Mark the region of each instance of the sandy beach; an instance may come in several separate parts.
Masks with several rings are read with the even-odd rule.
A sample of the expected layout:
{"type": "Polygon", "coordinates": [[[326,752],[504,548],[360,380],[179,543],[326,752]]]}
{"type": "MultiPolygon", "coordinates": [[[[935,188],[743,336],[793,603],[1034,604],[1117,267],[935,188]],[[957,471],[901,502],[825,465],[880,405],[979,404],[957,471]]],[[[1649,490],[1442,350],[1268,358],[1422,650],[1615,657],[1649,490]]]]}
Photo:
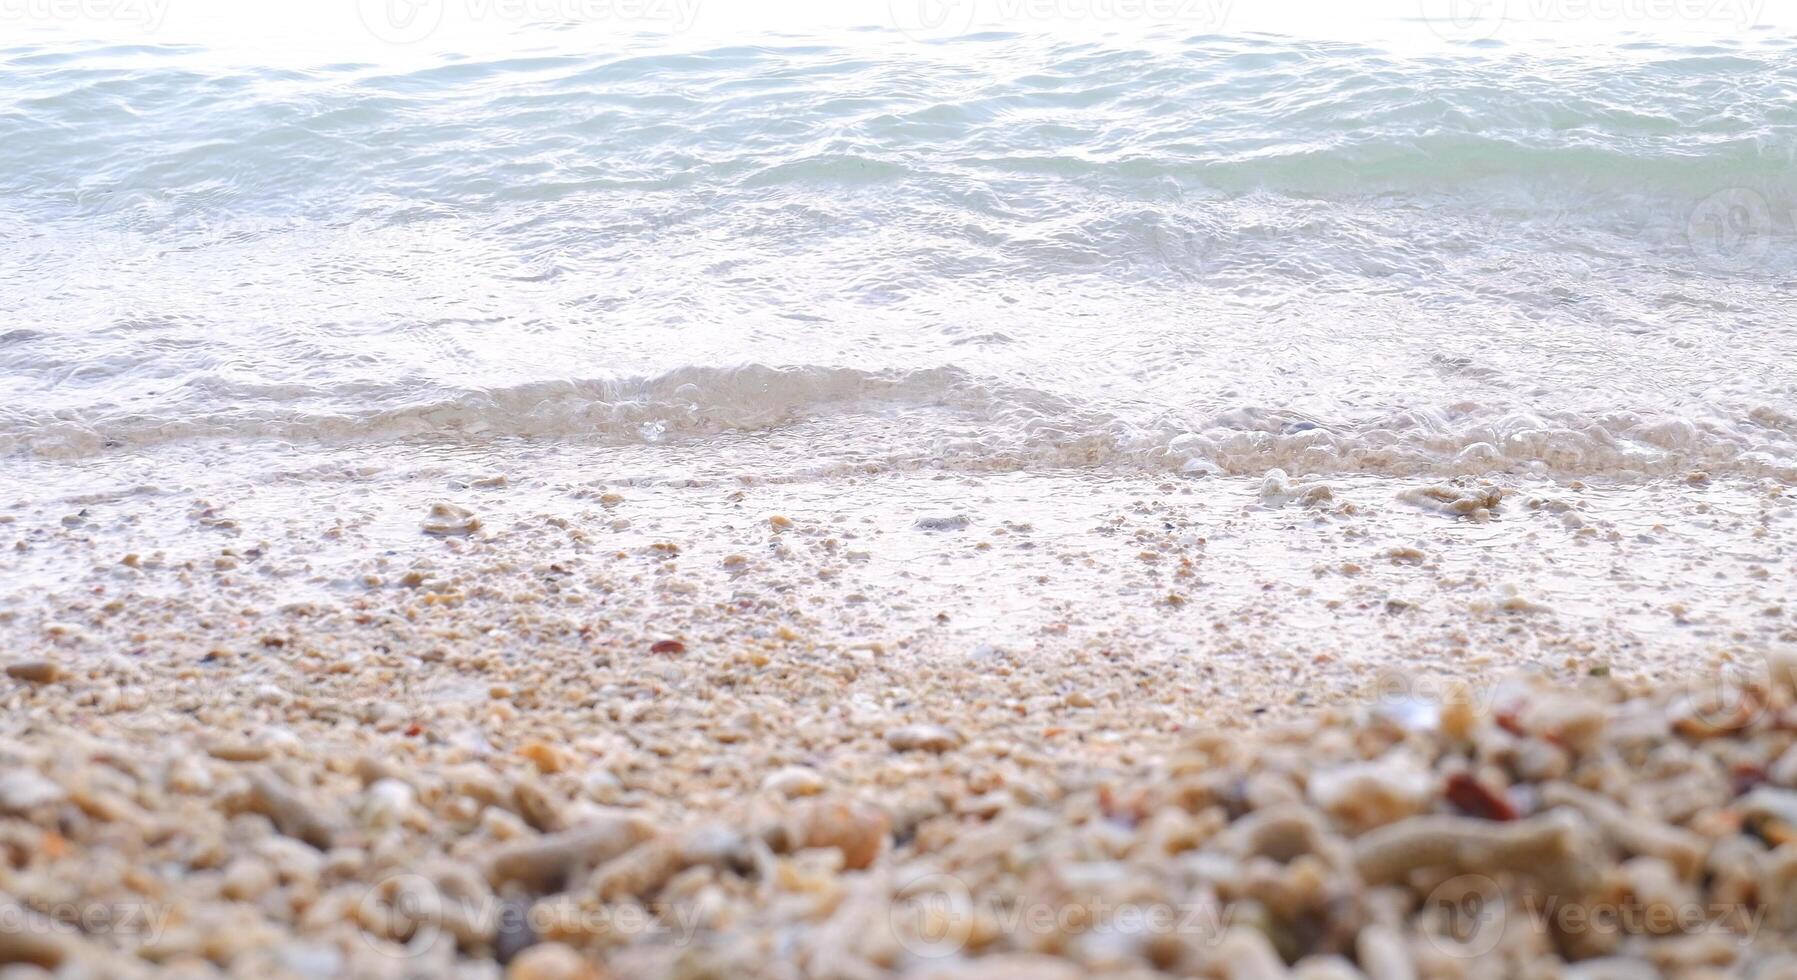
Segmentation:
{"type": "MultiPolygon", "coordinates": [[[[1797,776],[1790,675],[1791,501],[1775,483],[1689,481],[1598,489],[1498,481],[1119,479],[1066,498],[1050,473],[890,474],[819,484],[716,477],[543,481],[522,449],[391,466],[334,450],[252,486],[221,463],[208,485],[156,493],[126,467],[51,482],[0,512],[12,557],[55,588],[11,600],[0,619],[8,659],[1,804],[8,815],[3,958],[72,976],[956,976],[1777,976],[1797,896],[1797,776]],[[1677,542],[1696,533],[1736,542],[1702,557],[1677,542]]],[[[558,473],[584,470],[563,446],[558,473]]]]}
{"type": "Polygon", "coordinates": [[[1797,39],[1790,10],[1756,2],[1042,0],[0,0],[0,976],[0,980],[1079,980],[1723,980],[1797,980],[1797,39]]]}

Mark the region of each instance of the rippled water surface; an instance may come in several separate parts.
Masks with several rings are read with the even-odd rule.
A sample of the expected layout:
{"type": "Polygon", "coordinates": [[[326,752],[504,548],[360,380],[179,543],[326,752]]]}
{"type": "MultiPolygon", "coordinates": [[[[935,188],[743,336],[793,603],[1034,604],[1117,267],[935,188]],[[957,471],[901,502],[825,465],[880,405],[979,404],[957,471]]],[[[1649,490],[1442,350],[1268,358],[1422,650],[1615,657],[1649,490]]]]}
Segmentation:
{"type": "Polygon", "coordinates": [[[517,437],[640,444],[736,433],[802,433],[787,452],[868,466],[1097,464],[1171,471],[1592,476],[1710,472],[1797,478],[1797,40],[1765,30],[1714,42],[1515,47],[1492,41],[1419,51],[1225,32],[1082,41],[1001,30],[923,44],[890,29],[733,43],[542,45],[530,52],[259,67],[198,46],[11,43],[0,58],[0,450],[18,457],[99,458],[183,442],[271,454],[290,444],[480,444],[517,437]]]}

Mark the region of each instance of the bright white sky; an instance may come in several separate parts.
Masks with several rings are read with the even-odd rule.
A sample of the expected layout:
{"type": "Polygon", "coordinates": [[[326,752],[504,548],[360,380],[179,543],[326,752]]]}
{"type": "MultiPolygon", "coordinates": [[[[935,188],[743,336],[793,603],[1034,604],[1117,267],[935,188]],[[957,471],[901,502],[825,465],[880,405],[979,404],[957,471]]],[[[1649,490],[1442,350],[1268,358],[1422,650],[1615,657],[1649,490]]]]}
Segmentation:
{"type": "Polygon", "coordinates": [[[831,34],[855,26],[893,26],[923,41],[958,36],[984,28],[1092,38],[1171,30],[1175,34],[1264,32],[1318,39],[1365,41],[1396,48],[1489,39],[1519,45],[1544,37],[1570,42],[1612,42],[1632,36],[1697,40],[1767,35],[1767,27],[1790,29],[1797,0],[0,0],[0,42],[61,37],[159,43],[203,43],[234,58],[286,61],[390,60],[447,49],[470,54],[513,46],[522,38],[569,40],[569,35],[543,31],[545,22],[575,23],[586,31],[655,32],[683,45],[762,40],[773,34],[831,34]]]}

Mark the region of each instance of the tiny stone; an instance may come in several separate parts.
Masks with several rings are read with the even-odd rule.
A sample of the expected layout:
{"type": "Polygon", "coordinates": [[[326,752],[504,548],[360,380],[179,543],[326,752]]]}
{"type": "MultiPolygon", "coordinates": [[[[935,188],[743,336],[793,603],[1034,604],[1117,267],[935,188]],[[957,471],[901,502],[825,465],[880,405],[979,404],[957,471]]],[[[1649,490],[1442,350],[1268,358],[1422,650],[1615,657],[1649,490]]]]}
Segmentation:
{"type": "Polygon", "coordinates": [[[917,750],[939,753],[958,747],[962,742],[960,734],[949,728],[932,724],[916,724],[895,729],[886,733],[885,740],[889,747],[895,751],[913,751],[917,750]]]}
{"type": "Polygon", "coordinates": [[[769,775],[763,782],[763,788],[780,794],[788,798],[818,795],[824,789],[825,783],[823,778],[812,768],[800,766],[790,766],[769,775]]]}
{"type": "Polygon", "coordinates": [[[421,526],[424,532],[433,536],[446,537],[471,535],[482,527],[481,520],[466,509],[443,501],[432,505],[427,517],[421,526]]]}
{"type": "Polygon", "coordinates": [[[14,679],[36,684],[46,684],[55,682],[63,676],[56,663],[46,660],[31,660],[12,663],[5,668],[6,674],[14,679]]]}
{"type": "Polygon", "coordinates": [[[557,773],[568,767],[571,760],[565,751],[540,741],[534,741],[527,744],[520,750],[520,754],[532,762],[539,771],[546,774],[557,773]]]}
{"type": "Polygon", "coordinates": [[[51,803],[58,802],[65,798],[66,794],[62,787],[34,770],[26,768],[17,768],[0,775],[0,811],[17,814],[51,803]]]}
{"type": "Polygon", "coordinates": [[[233,861],[226,867],[221,884],[221,894],[233,900],[251,902],[256,901],[274,887],[276,878],[266,862],[253,858],[240,858],[233,861]]]}
{"type": "Polygon", "coordinates": [[[570,946],[557,942],[550,942],[531,946],[520,953],[509,965],[505,975],[507,980],[602,980],[603,976],[596,967],[570,946]]]}

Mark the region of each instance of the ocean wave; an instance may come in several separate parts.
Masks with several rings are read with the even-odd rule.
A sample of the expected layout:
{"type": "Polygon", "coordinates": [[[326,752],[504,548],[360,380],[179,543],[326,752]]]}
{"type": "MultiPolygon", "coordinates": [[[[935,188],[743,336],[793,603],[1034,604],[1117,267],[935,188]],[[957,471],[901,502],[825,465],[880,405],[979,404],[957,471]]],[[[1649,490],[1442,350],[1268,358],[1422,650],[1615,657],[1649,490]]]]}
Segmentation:
{"type": "Polygon", "coordinates": [[[29,48],[0,64],[0,135],[10,150],[0,189],[57,205],[64,173],[106,174],[117,198],[149,190],[177,197],[227,187],[238,204],[327,199],[345,182],[374,191],[483,203],[505,188],[560,187],[563,193],[718,184],[750,191],[781,187],[927,184],[979,178],[1028,177],[1142,186],[1170,179],[1221,192],[1264,189],[1308,195],[1444,189],[1504,180],[1678,193],[1740,185],[1790,202],[1797,156],[1796,44],[1771,39],[1718,56],[1669,45],[1632,48],[1624,58],[1558,53],[1496,53],[1476,58],[1402,57],[1362,46],[1203,36],[1167,47],[1108,47],[1014,39],[988,42],[978,53],[1007,69],[1001,77],[974,74],[948,50],[902,45],[871,59],[850,48],[800,43],[644,55],[609,52],[463,60],[398,72],[366,65],[198,71],[182,58],[98,51],[85,58],[33,58],[29,48]],[[468,155],[469,138],[483,132],[507,134],[468,155]],[[96,139],[89,122],[104,119],[108,139],[96,139]]]}
{"type": "MultiPolygon", "coordinates": [[[[1260,406],[1243,406],[1188,424],[1126,418],[1040,391],[997,383],[957,368],[875,372],[838,368],[752,364],[733,367],[686,367],[653,377],[532,383],[509,388],[448,392],[401,407],[326,413],[264,407],[178,418],[120,413],[36,415],[11,408],[0,412],[0,452],[50,459],[82,458],[179,442],[259,442],[352,445],[420,440],[464,445],[515,439],[586,440],[635,445],[786,431],[799,439],[831,427],[853,440],[859,420],[881,422],[850,462],[875,469],[929,465],[1002,469],[1099,467],[1191,474],[1261,475],[1275,469],[1295,474],[1470,475],[1512,472],[1561,478],[1726,475],[1797,480],[1797,419],[1769,405],[1700,415],[1622,409],[1600,412],[1544,411],[1469,403],[1415,408],[1349,421],[1260,406]]],[[[220,386],[214,395],[250,401],[269,394],[220,386]]]]}
{"type": "Polygon", "coordinates": [[[405,440],[596,439],[631,444],[770,433],[829,436],[852,465],[1110,465],[1173,472],[1309,472],[1791,475],[1797,214],[1797,44],[1771,36],[1715,47],[1633,44],[1624,49],[1484,48],[1443,56],[1263,37],[1200,36],[1158,44],[1080,43],[1006,33],[939,45],[798,41],[680,51],[573,50],[400,66],[236,67],[196,50],[11,51],[0,67],[0,291],[0,453],[74,458],[190,440],[383,444],[405,440]]]}

